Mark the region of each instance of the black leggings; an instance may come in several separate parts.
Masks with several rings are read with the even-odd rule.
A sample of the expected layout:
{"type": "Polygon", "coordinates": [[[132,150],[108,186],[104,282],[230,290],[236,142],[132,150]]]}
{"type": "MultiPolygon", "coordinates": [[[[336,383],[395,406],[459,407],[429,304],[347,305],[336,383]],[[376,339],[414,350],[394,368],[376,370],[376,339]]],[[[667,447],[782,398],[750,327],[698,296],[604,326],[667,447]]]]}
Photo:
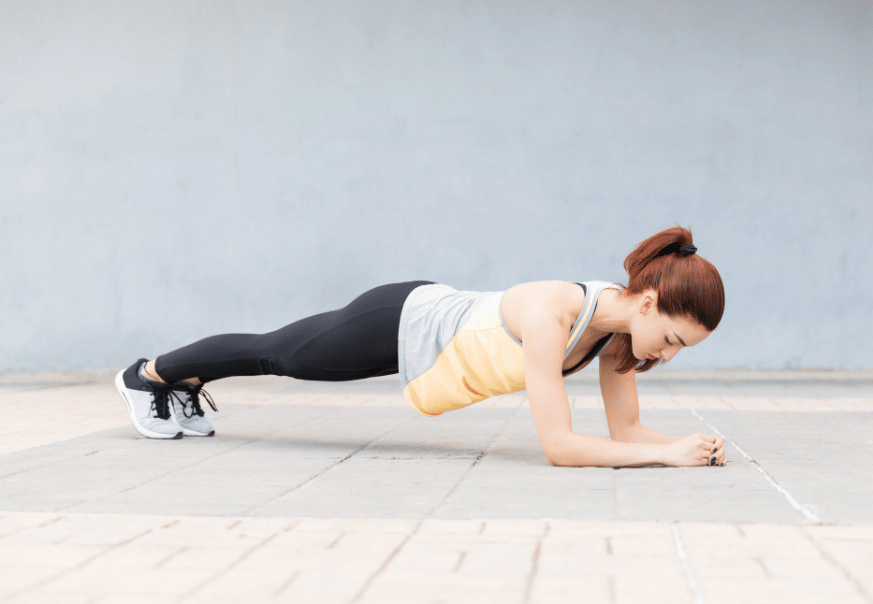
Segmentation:
{"type": "Polygon", "coordinates": [[[228,334],[209,337],[156,358],[156,371],[161,378],[170,383],[197,377],[203,382],[232,376],[279,375],[308,380],[347,381],[398,373],[398,334],[401,310],[408,295],[415,288],[432,282],[414,281],[381,286],[367,291],[344,308],[308,317],[266,334],[228,334]]]}

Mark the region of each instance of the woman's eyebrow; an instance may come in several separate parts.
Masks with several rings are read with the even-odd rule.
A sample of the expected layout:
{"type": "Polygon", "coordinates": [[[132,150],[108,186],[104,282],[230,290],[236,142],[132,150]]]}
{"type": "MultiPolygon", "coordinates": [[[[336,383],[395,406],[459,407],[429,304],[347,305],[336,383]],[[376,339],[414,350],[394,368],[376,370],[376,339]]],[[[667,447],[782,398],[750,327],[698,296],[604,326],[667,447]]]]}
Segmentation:
{"type": "Polygon", "coordinates": [[[687,345],[682,338],[678,336],[678,335],[674,330],[674,335],[682,345],[687,347],[687,345]]]}

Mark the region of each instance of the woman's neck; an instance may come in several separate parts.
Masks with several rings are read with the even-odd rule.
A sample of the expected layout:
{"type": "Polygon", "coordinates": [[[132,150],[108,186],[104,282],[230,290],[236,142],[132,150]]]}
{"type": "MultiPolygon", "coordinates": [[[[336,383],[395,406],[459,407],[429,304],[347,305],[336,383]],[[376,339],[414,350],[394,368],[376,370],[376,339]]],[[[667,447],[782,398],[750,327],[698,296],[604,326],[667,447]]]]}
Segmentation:
{"type": "Polygon", "coordinates": [[[599,296],[596,309],[589,325],[596,330],[606,333],[630,333],[630,319],[635,312],[633,299],[614,289],[604,289],[599,296]]]}

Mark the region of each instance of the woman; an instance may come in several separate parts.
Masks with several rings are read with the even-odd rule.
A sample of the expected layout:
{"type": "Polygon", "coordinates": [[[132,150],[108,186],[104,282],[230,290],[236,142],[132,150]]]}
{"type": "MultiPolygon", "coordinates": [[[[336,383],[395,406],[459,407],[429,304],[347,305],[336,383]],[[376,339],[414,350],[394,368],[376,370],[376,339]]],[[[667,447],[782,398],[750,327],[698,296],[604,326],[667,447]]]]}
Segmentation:
{"type": "Polygon", "coordinates": [[[150,439],[215,434],[199,404],[200,393],[216,408],[202,387],[205,382],[231,376],[274,374],[309,380],[344,381],[399,373],[405,397],[421,414],[436,415],[466,406],[491,396],[526,389],[540,442],[551,464],[566,466],[725,465],[723,441],[715,435],[668,436],[640,424],[635,375],[671,358],[681,349],[699,344],[717,327],[724,310],[724,289],[714,265],[695,254],[691,233],[680,226],[662,231],[639,244],[623,262],[630,279],[627,288],[597,280],[581,284],[553,281],[525,283],[497,293],[459,292],[448,286],[422,281],[386,285],[370,290],[342,309],[309,317],[268,334],[229,334],[210,337],[152,360],[141,359],[116,376],[116,386],[126,403],[136,430],[150,439]],[[599,356],[600,383],[611,439],[574,433],[563,377],[583,367],[599,356]]]}

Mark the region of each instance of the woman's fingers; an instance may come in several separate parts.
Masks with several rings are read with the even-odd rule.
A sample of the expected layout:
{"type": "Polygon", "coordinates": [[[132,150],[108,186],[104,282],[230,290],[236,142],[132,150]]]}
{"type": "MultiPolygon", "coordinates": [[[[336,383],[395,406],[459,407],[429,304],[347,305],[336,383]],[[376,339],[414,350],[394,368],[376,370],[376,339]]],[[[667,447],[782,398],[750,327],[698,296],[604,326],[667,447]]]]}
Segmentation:
{"type": "Polygon", "coordinates": [[[724,465],[725,460],[723,439],[721,437],[714,435],[706,435],[704,442],[709,450],[709,456],[708,465],[724,465]]]}
{"type": "Polygon", "coordinates": [[[702,456],[701,465],[715,465],[716,460],[714,446],[714,437],[711,435],[700,435],[700,440],[699,447],[702,451],[702,456]]]}
{"type": "Polygon", "coordinates": [[[724,444],[724,440],[722,437],[718,436],[715,441],[715,446],[713,447],[715,450],[715,465],[719,466],[723,466],[725,462],[724,444]]]}
{"type": "Polygon", "coordinates": [[[724,447],[722,445],[717,451],[717,452],[712,455],[712,465],[724,466],[726,458],[724,447]]]}
{"type": "Polygon", "coordinates": [[[681,439],[670,445],[671,455],[676,457],[667,465],[699,466],[708,465],[725,465],[725,456],[722,438],[714,435],[706,435],[695,433],[681,439]]]}
{"type": "Polygon", "coordinates": [[[726,461],[723,439],[715,435],[706,435],[697,433],[690,435],[683,440],[689,447],[687,450],[689,455],[685,463],[689,465],[697,465],[724,466],[726,461]]]}

